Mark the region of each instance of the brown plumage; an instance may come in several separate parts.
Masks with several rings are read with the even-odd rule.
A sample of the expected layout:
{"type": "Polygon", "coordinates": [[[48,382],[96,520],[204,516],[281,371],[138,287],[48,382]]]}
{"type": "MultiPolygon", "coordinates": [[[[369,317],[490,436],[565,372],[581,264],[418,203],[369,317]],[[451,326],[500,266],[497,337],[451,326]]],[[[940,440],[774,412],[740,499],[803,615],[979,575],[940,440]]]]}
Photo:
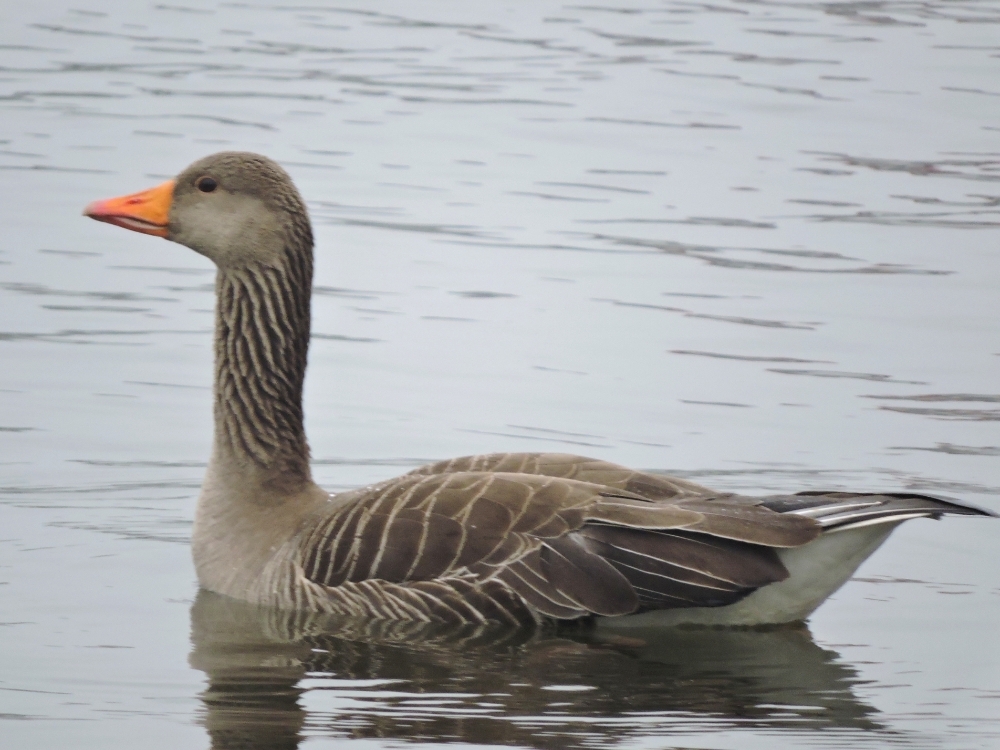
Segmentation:
{"type": "Polygon", "coordinates": [[[401,477],[331,497],[312,483],[302,416],[302,389],[309,339],[313,239],[305,206],[285,172],[266,157],[228,151],[196,162],[175,180],[150,191],[91,204],[85,212],[93,218],[186,244],[218,265],[215,340],[215,439],[194,527],[193,551],[200,581],[206,588],[241,599],[286,608],[394,619],[525,623],[541,620],[671,613],[664,622],[689,621],[750,624],[803,618],[844,581],[899,521],[912,517],[987,513],[949,501],[917,495],[821,493],[755,498],[716,493],[686,480],[637,471],[598,460],[562,454],[512,453],[462,457],[425,466],[401,477]],[[809,556],[830,555],[830,565],[818,565],[809,556]]]}
{"type": "MultiPolygon", "coordinates": [[[[377,615],[418,617],[430,605],[444,619],[469,619],[466,598],[475,592],[488,619],[523,620],[542,615],[559,619],[590,615],[615,616],[663,606],[713,606],[732,603],[759,587],[788,577],[772,546],[800,546],[820,533],[818,523],[795,515],[782,515],[760,506],[719,506],[674,492],[675,501],[656,501],[607,485],[525,472],[451,471],[443,464],[437,472],[431,466],[357,493],[333,512],[324,511],[298,544],[301,576],[324,592],[309,607],[326,608],[324,601],[363,583],[369,592],[373,580],[394,585],[377,615]],[[445,592],[446,607],[409,592],[415,585],[418,592],[445,592]],[[432,590],[420,587],[434,581],[432,590]]],[[[468,458],[469,462],[507,462],[538,470],[540,460],[567,471],[593,462],[583,458],[551,454],[498,454],[468,458]]],[[[604,471],[628,471],[605,463],[604,471]]],[[[662,487],[659,477],[648,475],[650,482],[662,487]]]]}

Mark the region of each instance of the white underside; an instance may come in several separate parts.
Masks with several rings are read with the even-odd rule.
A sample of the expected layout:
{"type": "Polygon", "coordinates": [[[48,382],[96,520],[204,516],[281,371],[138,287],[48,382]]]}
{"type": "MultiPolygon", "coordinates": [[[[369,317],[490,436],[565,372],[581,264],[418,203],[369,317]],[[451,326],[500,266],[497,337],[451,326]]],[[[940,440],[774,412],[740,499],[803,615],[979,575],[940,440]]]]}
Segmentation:
{"type": "Polygon", "coordinates": [[[830,531],[802,547],[777,551],[790,576],[787,580],[761,588],[737,603],[725,607],[658,610],[630,616],[599,619],[599,626],[606,628],[657,627],[685,625],[747,626],[788,623],[803,620],[848,580],[864,560],[878,548],[901,521],[895,518],[881,523],[830,531]]]}

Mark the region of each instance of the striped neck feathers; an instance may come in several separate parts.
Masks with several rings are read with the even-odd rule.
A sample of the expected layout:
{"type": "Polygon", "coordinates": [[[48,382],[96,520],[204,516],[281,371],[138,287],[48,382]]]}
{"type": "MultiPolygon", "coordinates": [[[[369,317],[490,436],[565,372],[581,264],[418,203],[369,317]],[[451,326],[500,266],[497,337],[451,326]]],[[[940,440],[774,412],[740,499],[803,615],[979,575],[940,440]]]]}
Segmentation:
{"type": "Polygon", "coordinates": [[[297,252],[286,252],[277,264],[252,263],[238,268],[220,269],[216,279],[216,309],[214,405],[216,454],[234,462],[243,476],[266,489],[281,492],[296,492],[311,481],[308,446],[303,425],[302,393],[310,333],[310,303],[312,276],[311,242],[297,252]]]}

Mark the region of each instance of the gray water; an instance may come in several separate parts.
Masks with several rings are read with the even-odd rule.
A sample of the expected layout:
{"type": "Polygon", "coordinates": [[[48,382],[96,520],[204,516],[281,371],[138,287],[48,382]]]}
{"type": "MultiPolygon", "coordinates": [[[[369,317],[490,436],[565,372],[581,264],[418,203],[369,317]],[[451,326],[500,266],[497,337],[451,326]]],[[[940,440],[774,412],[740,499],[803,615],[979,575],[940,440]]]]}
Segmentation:
{"type": "Polygon", "coordinates": [[[287,167],[309,202],[318,240],[313,342],[305,405],[317,480],[331,490],[360,486],[435,459],[491,450],[551,450],[580,453],[746,492],[827,488],[906,489],[947,494],[1000,510],[1000,2],[920,2],[503,2],[229,3],[66,0],[36,4],[4,2],[0,14],[0,745],[13,748],[267,748],[484,746],[659,748],[992,748],[1000,745],[1000,572],[995,521],[908,522],[802,629],[765,632],[663,631],[602,639],[591,633],[432,632],[348,622],[333,632],[198,593],[187,547],[194,502],[209,450],[212,266],[185,248],[81,218],[83,204],[155,185],[199,157],[224,148],[263,151],[287,167]]]}

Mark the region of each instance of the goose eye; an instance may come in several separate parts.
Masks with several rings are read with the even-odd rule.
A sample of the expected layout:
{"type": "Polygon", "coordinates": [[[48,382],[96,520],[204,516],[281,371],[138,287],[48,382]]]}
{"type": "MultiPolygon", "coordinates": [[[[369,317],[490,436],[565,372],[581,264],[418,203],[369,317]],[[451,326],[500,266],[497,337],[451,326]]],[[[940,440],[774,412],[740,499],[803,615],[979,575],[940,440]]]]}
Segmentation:
{"type": "Polygon", "coordinates": [[[213,192],[218,186],[217,181],[210,177],[202,177],[196,182],[196,186],[201,192],[208,193],[213,192]]]}

